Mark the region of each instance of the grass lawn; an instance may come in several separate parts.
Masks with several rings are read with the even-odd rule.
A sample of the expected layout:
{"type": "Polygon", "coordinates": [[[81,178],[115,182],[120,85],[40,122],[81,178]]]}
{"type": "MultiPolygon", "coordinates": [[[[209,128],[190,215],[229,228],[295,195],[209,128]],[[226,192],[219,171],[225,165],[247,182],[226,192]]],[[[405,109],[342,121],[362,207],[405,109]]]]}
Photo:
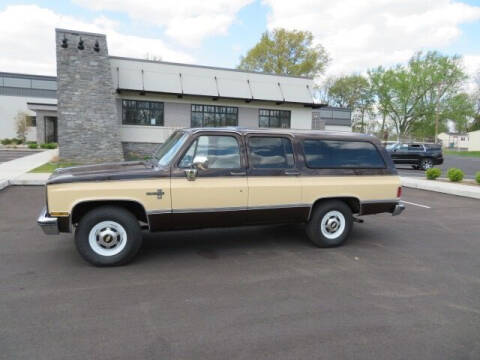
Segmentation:
{"type": "Polygon", "coordinates": [[[456,151],[446,150],[445,149],[444,154],[457,156],[472,157],[480,157],[480,151],[456,151]]]}
{"type": "Polygon", "coordinates": [[[77,165],[75,163],[58,161],[59,162],[49,162],[42,165],[30,171],[30,173],[52,173],[55,169],[60,168],[68,167],[77,165]]]}

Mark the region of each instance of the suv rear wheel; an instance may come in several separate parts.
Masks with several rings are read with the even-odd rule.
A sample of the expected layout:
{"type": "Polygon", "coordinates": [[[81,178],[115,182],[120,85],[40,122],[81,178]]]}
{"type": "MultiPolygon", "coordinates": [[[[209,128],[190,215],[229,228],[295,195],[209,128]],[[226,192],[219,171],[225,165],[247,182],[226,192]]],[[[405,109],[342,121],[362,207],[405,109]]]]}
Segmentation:
{"type": "Polygon", "coordinates": [[[117,207],[105,206],[90,211],[81,219],[75,233],[75,242],[77,249],[82,257],[88,262],[96,266],[109,266],[122,265],[132,260],[140,248],[142,241],[142,233],[138,221],[133,214],[123,208],[117,207]]]}
{"type": "Polygon", "coordinates": [[[433,163],[432,159],[427,158],[420,160],[420,167],[422,170],[426,170],[431,168],[433,167],[433,163]]]}
{"type": "Polygon", "coordinates": [[[307,225],[306,230],[309,239],[316,245],[320,247],[333,247],[342,245],[348,237],[353,225],[353,218],[351,209],[345,202],[338,200],[329,200],[316,206],[307,225]]]}

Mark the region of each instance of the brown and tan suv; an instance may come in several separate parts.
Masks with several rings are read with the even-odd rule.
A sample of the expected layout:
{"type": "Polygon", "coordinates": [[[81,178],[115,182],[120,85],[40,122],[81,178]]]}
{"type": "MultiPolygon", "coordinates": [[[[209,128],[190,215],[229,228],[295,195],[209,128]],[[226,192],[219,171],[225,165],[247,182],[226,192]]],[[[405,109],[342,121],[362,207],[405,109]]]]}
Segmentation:
{"type": "Polygon", "coordinates": [[[245,129],[233,128],[178,129],[146,162],[127,162],[74,167],[58,170],[50,177],[46,186],[46,205],[37,221],[46,234],[75,231],[75,243],[82,257],[92,264],[102,266],[124,264],[133,258],[142,243],[142,229],[153,232],[165,230],[248,225],[259,224],[306,223],[306,231],[312,242],[321,247],[341,246],[349,235],[356,215],[383,213],[400,214],[404,208],[400,201],[401,190],[400,181],[391,159],[376,138],[357,134],[309,131],[245,129]]]}

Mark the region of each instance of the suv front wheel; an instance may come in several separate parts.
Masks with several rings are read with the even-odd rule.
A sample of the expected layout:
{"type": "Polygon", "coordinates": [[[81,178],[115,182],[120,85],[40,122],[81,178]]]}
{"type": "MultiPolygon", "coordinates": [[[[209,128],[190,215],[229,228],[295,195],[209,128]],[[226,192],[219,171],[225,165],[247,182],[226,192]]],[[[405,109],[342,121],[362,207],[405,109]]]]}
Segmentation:
{"type": "Polygon", "coordinates": [[[314,244],[320,247],[333,247],[342,245],[348,237],[353,225],[353,218],[351,209],[345,202],[338,200],[330,200],[317,205],[314,210],[309,222],[307,224],[306,231],[309,238],[314,244]]]}
{"type": "Polygon", "coordinates": [[[75,237],[75,242],[77,249],[82,257],[88,262],[96,266],[109,266],[122,265],[127,263],[137,254],[142,242],[142,234],[138,221],[133,214],[123,208],[110,206],[104,206],[90,211],[86,215],[82,217],[76,230],[75,237]]]}

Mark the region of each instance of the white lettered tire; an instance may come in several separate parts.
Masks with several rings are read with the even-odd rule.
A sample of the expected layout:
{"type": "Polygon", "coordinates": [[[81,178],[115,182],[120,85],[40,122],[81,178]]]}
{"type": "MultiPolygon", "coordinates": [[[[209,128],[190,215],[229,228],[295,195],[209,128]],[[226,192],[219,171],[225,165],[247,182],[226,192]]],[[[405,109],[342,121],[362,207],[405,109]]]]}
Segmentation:
{"type": "Polygon", "coordinates": [[[347,240],[353,225],[352,209],[344,202],[340,200],[326,200],[315,207],[308,223],[307,224],[306,231],[309,238],[314,244],[320,247],[333,247],[342,245],[347,240]]]}
{"type": "Polygon", "coordinates": [[[88,212],[80,221],[75,234],[75,242],[77,249],[82,257],[88,262],[96,266],[112,266],[125,264],[132,260],[140,248],[142,241],[142,235],[140,225],[134,215],[124,208],[111,206],[103,206],[88,212]]]}

